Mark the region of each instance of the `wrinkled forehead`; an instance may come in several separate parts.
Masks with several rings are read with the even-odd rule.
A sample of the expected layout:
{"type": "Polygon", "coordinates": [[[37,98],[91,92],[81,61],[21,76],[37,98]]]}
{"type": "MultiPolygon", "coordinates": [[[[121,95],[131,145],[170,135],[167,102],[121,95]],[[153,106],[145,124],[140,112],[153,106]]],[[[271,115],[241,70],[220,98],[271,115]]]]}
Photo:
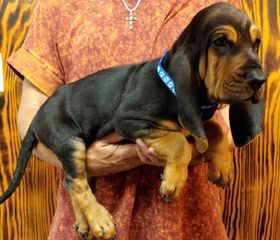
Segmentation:
{"type": "Polygon", "coordinates": [[[206,14],[204,23],[205,35],[209,35],[216,31],[224,31],[230,33],[231,37],[234,42],[241,38],[244,40],[255,42],[260,37],[260,33],[258,29],[255,25],[249,18],[246,14],[235,8],[218,8],[213,11],[211,11],[206,14]]]}

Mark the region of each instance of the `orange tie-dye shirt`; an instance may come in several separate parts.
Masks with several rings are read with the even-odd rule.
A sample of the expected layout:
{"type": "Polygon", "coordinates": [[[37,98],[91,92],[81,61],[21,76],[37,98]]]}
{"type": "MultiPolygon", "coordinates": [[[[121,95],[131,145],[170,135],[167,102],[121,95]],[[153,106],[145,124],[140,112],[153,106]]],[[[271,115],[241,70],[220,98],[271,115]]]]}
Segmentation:
{"type": "MultiPolygon", "coordinates": [[[[38,4],[29,33],[22,47],[10,57],[9,62],[13,67],[47,95],[51,95],[59,86],[75,81],[85,76],[107,67],[146,60],[162,55],[172,44],[194,15],[199,10],[217,1],[213,0],[200,1],[196,0],[157,0],[143,0],[134,14],[136,18],[132,32],[125,18],[129,15],[121,0],[40,0],[38,4]]],[[[189,175],[186,186],[181,196],[170,204],[166,204],[160,197],[159,192],[161,167],[143,166],[121,173],[103,177],[93,178],[92,187],[97,198],[113,214],[117,227],[117,239],[128,240],[156,240],[167,239],[178,240],[191,239],[220,240],[227,238],[221,215],[218,189],[207,180],[207,167],[204,163],[198,166],[189,168],[189,175]]],[[[70,198],[59,180],[57,208],[50,231],[49,239],[78,239],[73,229],[74,219],[70,198]]],[[[127,0],[130,7],[138,1],[127,0]]],[[[62,174],[59,170],[58,179],[62,179],[62,174]]],[[[236,5],[238,1],[233,0],[228,1],[236,5]]]]}

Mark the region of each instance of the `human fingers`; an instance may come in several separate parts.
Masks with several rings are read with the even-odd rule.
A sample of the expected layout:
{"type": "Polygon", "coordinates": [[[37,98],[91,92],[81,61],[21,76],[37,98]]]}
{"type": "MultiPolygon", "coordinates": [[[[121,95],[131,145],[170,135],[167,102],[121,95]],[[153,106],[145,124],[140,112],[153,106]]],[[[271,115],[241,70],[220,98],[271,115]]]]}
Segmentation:
{"type": "Polygon", "coordinates": [[[162,156],[159,155],[155,150],[155,149],[149,146],[143,142],[144,141],[140,139],[136,139],[137,148],[136,149],[138,155],[140,159],[143,163],[159,166],[163,166],[165,163],[165,161],[162,156]]]}

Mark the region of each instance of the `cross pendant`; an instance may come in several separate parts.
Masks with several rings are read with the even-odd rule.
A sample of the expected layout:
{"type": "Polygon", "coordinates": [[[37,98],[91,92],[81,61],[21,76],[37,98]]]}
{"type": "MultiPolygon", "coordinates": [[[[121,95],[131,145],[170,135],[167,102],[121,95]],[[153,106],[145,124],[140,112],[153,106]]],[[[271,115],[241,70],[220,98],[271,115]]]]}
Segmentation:
{"type": "Polygon", "coordinates": [[[126,17],[126,21],[129,21],[129,27],[131,31],[133,28],[133,22],[137,20],[137,18],[133,16],[133,11],[129,11],[129,17],[126,17]]]}

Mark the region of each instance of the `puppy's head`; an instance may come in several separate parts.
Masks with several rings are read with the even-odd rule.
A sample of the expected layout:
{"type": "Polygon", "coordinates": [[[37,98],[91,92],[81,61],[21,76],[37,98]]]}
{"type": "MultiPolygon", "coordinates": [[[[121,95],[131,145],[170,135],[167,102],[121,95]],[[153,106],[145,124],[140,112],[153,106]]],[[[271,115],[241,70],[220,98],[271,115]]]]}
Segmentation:
{"type": "Polygon", "coordinates": [[[202,104],[213,103],[226,103],[231,105],[231,112],[230,117],[231,127],[236,145],[241,146],[245,144],[252,139],[260,132],[262,119],[263,107],[264,84],[266,80],[258,55],[259,48],[261,41],[261,36],[259,31],[246,14],[230,4],[224,3],[216,3],[200,11],[193,19],[177,40],[170,52],[170,66],[173,66],[173,76],[177,78],[175,85],[177,94],[179,114],[181,121],[186,128],[190,129],[201,143],[205,143],[201,149],[205,149],[207,146],[204,130],[200,127],[200,117],[188,117],[191,115],[199,114],[199,110],[202,104]],[[246,127],[241,129],[240,124],[246,127]]]}
{"type": "Polygon", "coordinates": [[[259,47],[261,42],[261,34],[257,28],[245,14],[231,5],[222,3],[213,5],[206,10],[203,23],[202,23],[204,31],[201,35],[205,36],[201,40],[201,50],[199,54],[198,72],[200,77],[204,83],[207,90],[209,101],[214,102],[221,102],[230,104],[250,100],[255,103],[260,101],[263,97],[264,89],[264,84],[266,79],[258,56],[259,47]]]}

